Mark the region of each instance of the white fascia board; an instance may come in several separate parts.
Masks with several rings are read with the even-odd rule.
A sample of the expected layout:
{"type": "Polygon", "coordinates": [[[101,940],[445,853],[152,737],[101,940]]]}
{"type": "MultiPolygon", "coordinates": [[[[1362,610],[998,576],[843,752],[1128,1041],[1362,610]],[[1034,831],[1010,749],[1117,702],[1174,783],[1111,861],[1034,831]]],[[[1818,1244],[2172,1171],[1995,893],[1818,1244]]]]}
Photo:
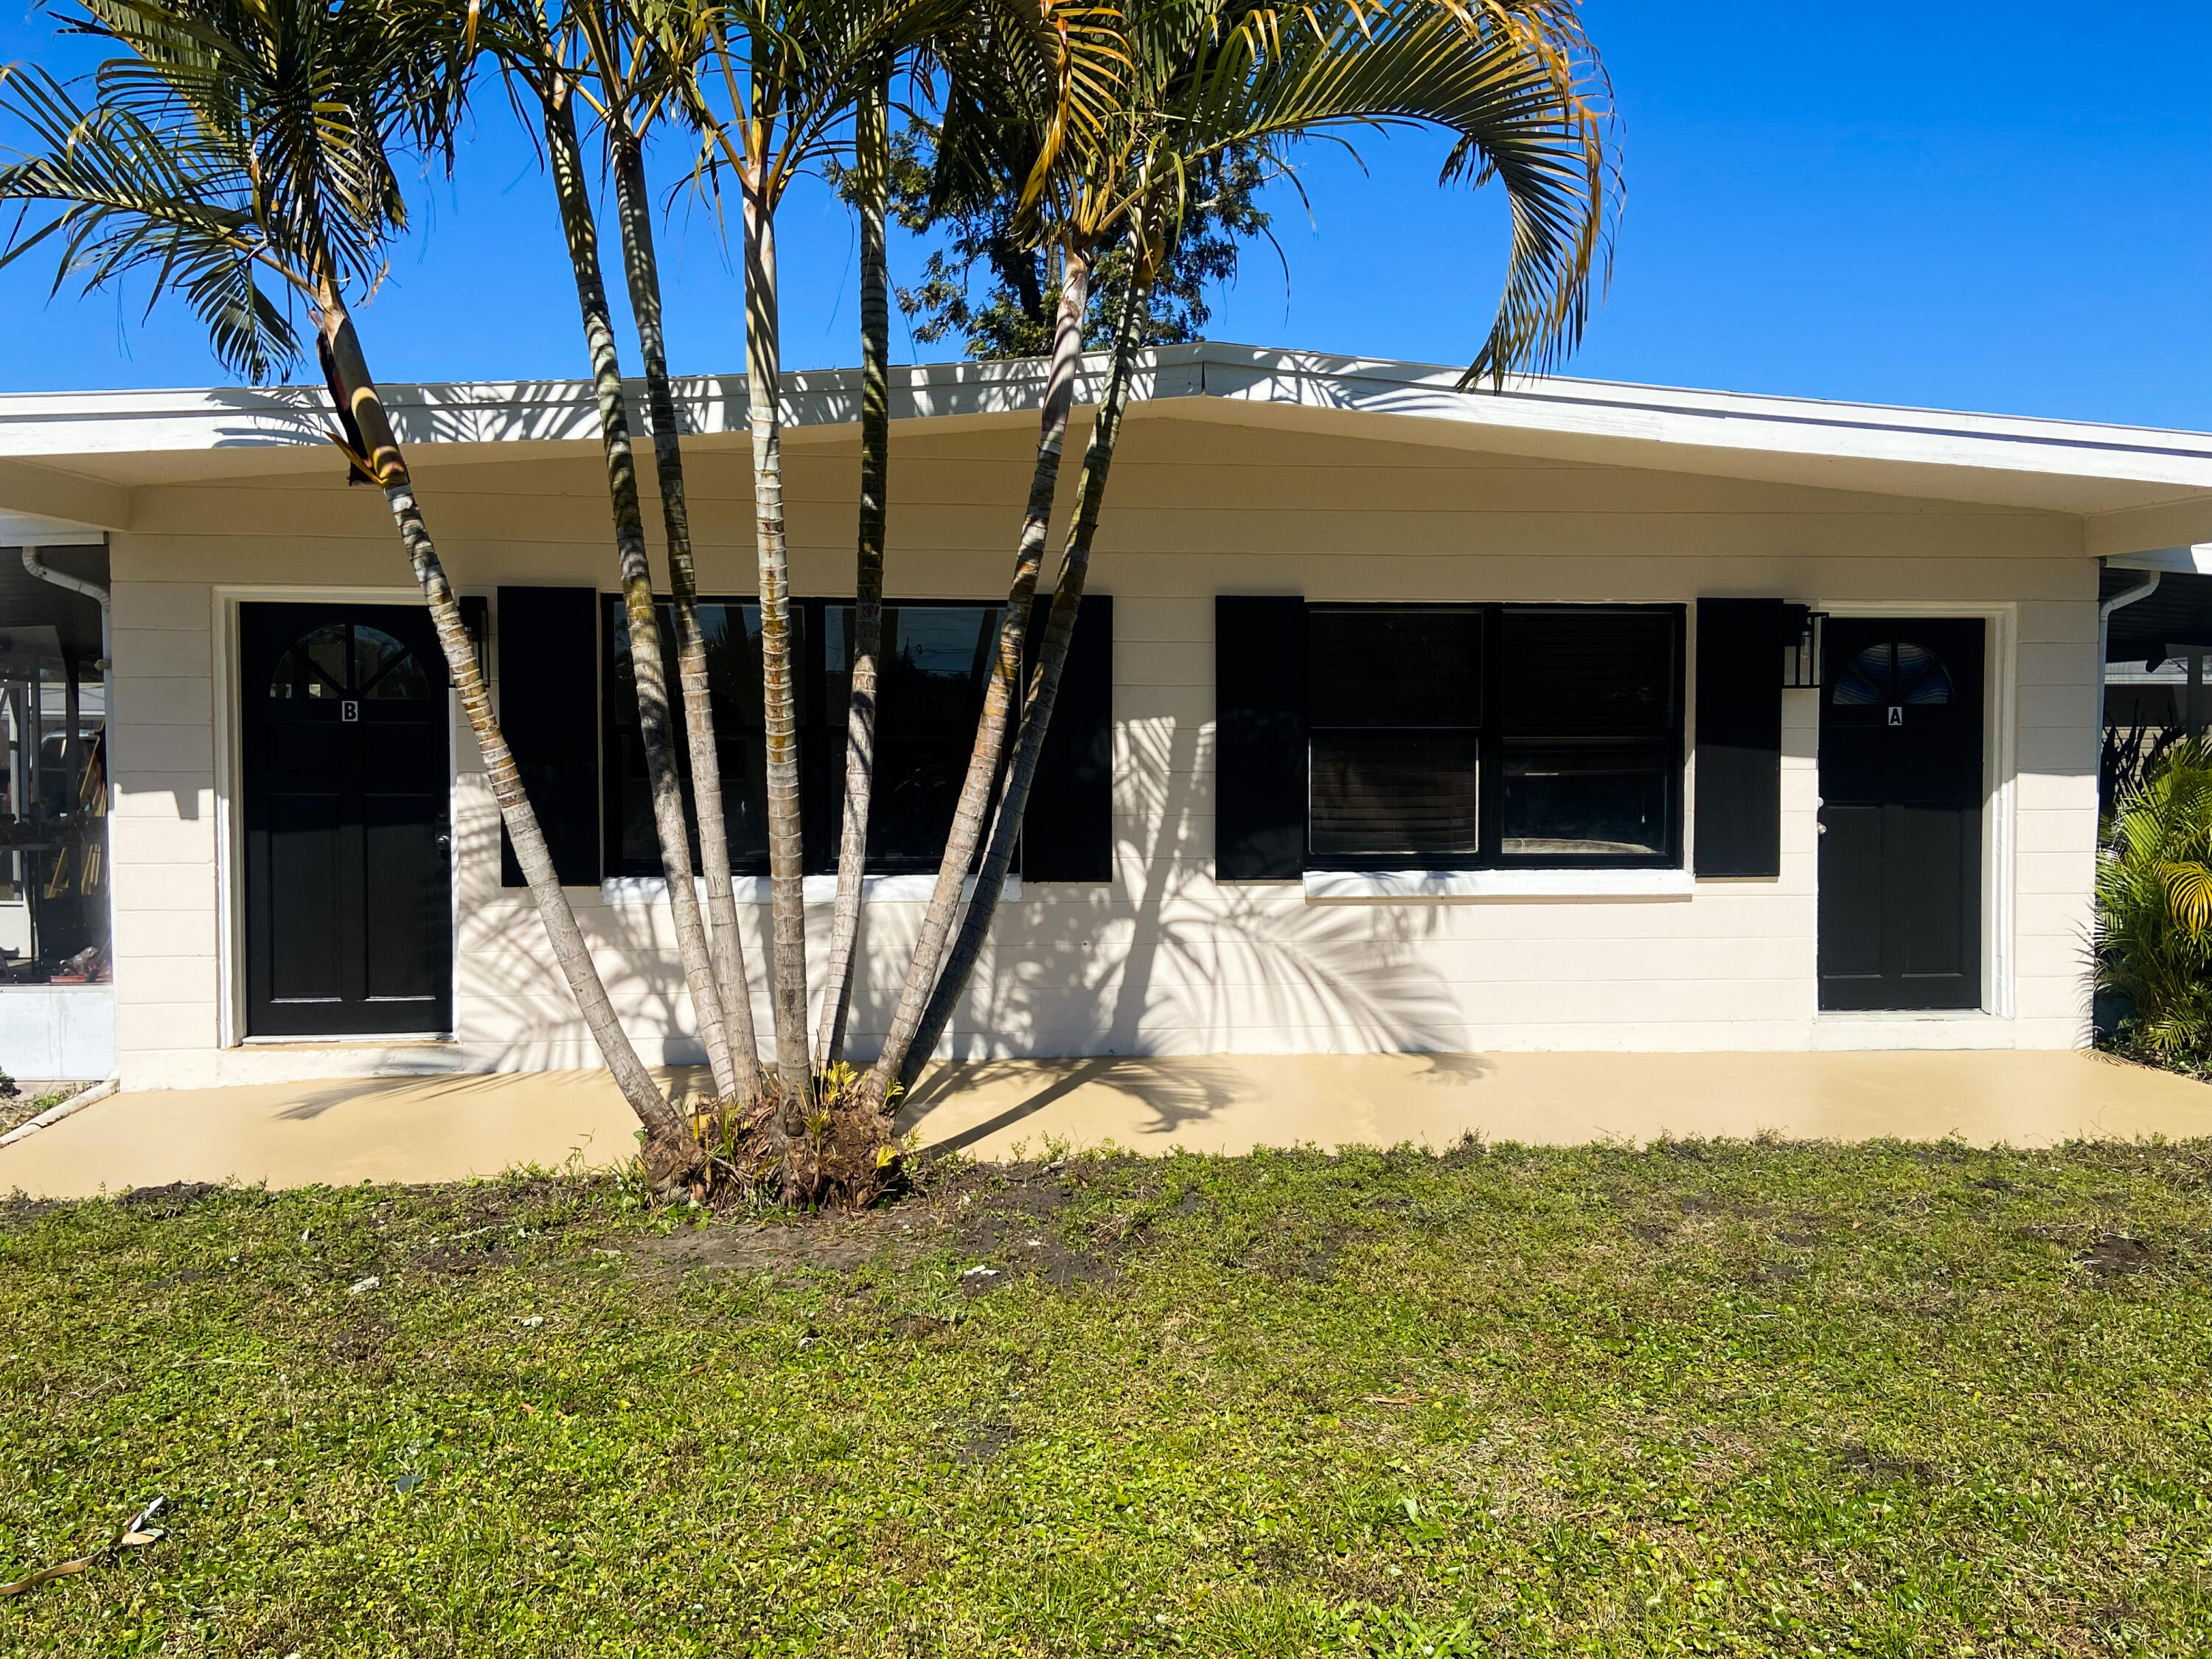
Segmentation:
{"type": "Polygon", "coordinates": [[[2037,473],[2212,490],[2212,434],[1547,377],[1510,380],[1498,390],[1458,391],[1456,370],[1214,346],[1206,366],[1206,395],[1229,399],[1697,448],[2037,473]],[[1252,361],[1221,362],[1233,349],[1252,361]]]}
{"type": "MultiPolygon", "coordinates": [[[[320,386],[0,395],[0,457],[307,447],[325,452],[337,423],[320,386]]],[[[402,445],[437,446],[575,443],[598,447],[600,440],[594,396],[587,380],[385,385],[380,391],[402,445]]],[[[891,371],[894,420],[1033,415],[1042,403],[1044,375],[1038,362],[931,365],[891,371]]],[[[859,421],[862,374],[854,370],[799,371],[783,376],[782,422],[791,428],[848,426],[859,421]]],[[[680,427],[687,435],[745,435],[750,416],[743,375],[679,377],[673,382],[680,427]]],[[[1132,392],[1138,399],[1194,393],[1201,378],[1194,368],[1143,365],[1132,392]]],[[[1078,374],[1077,398],[1094,403],[1103,389],[1107,358],[1091,353],[1078,374]]],[[[625,382],[633,409],[641,419],[647,407],[643,381],[625,382]]]]}
{"type": "MultiPolygon", "coordinates": [[[[1211,343],[1148,349],[1133,364],[1131,394],[1135,407],[1186,400],[1388,417],[1509,436],[1513,432],[1601,441],[1626,465],[1642,445],[1699,453],[1698,469],[1732,453],[1896,464],[1934,469],[2024,473],[2212,494],[2212,434],[1640,386],[1559,377],[1508,380],[1502,389],[1460,392],[1455,368],[1211,343]]],[[[0,395],[0,458],[322,446],[334,422],[320,386],[0,395]]],[[[387,385],[383,393],[402,442],[441,448],[537,443],[597,444],[596,411],[587,381],[387,385]]],[[[890,373],[893,420],[1000,422],[1034,415],[1044,393],[1043,364],[1028,362],[921,365],[890,373]]],[[[861,372],[841,368],[786,374],[781,397],[782,420],[795,433],[851,426],[859,418],[861,372]]],[[[675,386],[681,423],[690,434],[741,436],[749,421],[743,376],[680,378],[675,386]]],[[[1107,358],[1090,353],[1078,369],[1077,400],[1094,404],[1103,391],[1107,358]]],[[[634,406],[643,411],[642,386],[633,382],[634,406]]]]}

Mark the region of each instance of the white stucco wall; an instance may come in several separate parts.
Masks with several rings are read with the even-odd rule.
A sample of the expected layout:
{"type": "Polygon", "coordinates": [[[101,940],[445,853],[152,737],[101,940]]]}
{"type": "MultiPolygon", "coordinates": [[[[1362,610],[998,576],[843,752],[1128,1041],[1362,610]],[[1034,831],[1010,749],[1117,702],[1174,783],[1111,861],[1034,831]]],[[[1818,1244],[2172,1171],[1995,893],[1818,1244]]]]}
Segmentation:
{"type": "MultiPolygon", "coordinates": [[[[995,945],[951,1042],[959,1052],[1021,1054],[1571,1048],[1727,1049],[1917,1043],[2066,1046],[2085,1037],[2084,948],[2095,836],[2095,570],[2075,517],[1256,429],[1160,409],[1131,420],[1094,562],[1092,588],[1115,597],[1116,880],[1110,887],[1031,885],[1000,915],[995,945]],[[1984,860],[1992,960],[1988,1014],[1937,1021],[1818,1017],[1814,1001],[1817,697],[1787,693],[1781,878],[1703,884],[1685,899],[1311,902],[1297,886],[1212,882],[1212,599],[1220,592],[1302,592],[1310,599],[1691,601],[1704,594],[1775,594],[1831,608],[1936,610],[1990,618],[1992,786],[1984,860]]],[[[312,477],[246,477],[141,489],[131,532],[116,536],[115,936],[121,1065],[127,1086],[197,1085],[247,1079],[595,1063],[524,893],[498,888],[496,822],[465,726],[456,721],[459,951],[453,1044],[227,1045],[228,854],[225,629],[239,598],[331,589],[405,601],[409,574],[374,491],[346,489],[334,467],[312,477]]],[[[559,457],[458,463],[418,456],[420,491],[453,578],[465,592],[521,581],[613,584],[600,464],[574,451],[559,457]]],[[[1030,464],[1025,433],[902,427],[894,452],[889,587],[894,599],[1003,593],[1030,464]]],[[[694,1058],[666,911],[574,894],[617,1001],[648,1059],[694,1058]]],[[[849,431],[793,434],[787,483],[797,592],[849,592],[857,467],[849,431]]],[[[704,592],[738,593],[752,586],[749,475],[741,441],[695,445],[690,476],[704,592]]],[[[854,1043],[866,1054],[885,1024],[919,903],[871,910],[854,1043]]]]}

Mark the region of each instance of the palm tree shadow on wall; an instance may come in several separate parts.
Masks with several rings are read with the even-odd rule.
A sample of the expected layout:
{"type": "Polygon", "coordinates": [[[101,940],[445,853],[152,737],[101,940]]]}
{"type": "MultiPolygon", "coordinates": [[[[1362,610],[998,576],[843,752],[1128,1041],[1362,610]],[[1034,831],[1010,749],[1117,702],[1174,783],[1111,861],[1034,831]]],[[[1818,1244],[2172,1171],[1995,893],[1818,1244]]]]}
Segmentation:
{"type": "MultiPolygon", "coordinates": [[[[499,886],[501,823],[471,756],[461,756],[454,822],[459,927],[455,1026],[462,1040],[460,1052],[397,1050],[386,1059],[397,1067],[420,1066],[405,1076],[335,1081],[301,1095],[276,1114],[283,1121],[310,1121],[341,1105],[404,1091],[465,1108],[471,1097],[498,1085],[498,1073],[549,1069],[598,1070],[601,1065],[544,935],[535,905],[526,890],[499,886]]],[[[656,923],[667,908],[604,904],[596,895],[578,894],[578,913],[610,995],[649,1065],[656,1065],[678,1104],[711,1091],[694,1025],[673,942],[656,923]]]]}
{"type": "MultiPolygon", "coordinates": [[[[979,969],[965,1008],[901,1113],[901,1129],[915,1129],[936,1150],[957,1150],[1029,1118],[1080,1088],[1098,1086],[1135,1099],[1149,1115],[1145,1132],[1164,1136],[1210,1121],[1250,1096],[1249,1072],[1218,1056],[1231,1053],[1413,1053],[1426,1056],[1426,1075],[1442,1083],[1485,1075],[1487,1063],[1465,1053],[1465,1014],[1421,947],[1440,930],[1437,906],[1307,904],[1299,889],[1281,884],[1218,885],[1211,879],[1212,743],[1194,722],[1163,717],[1121,722],[1115,886],[1053,886],[1000,909],[1000,944],[979,969]],[[1036,1090],[984,1122],[934,1139],[928,1125],[957,1095],[1032,1079],[1036,1090]],[[1039,1073],[1030,1055],[1092,1055],[1039,1073]]],[[[896,985],[871,985],[871,1014],[896,995],[896,985]]]]}
{"type": "MultiPolygon", "coordinates": [[[[1002,907],[992,949],[939,1052],[901,1112],[901,1128],[922,1128],[957,1096],[1017,1082],[1035,1085],[985,1126],[966,1125],[934,1145],[957,1150],[1092,1085],[1133,1098],[1146,1109],[1146,1132],[1169,1136],[1212,1121],[1250,1096],[1249,1072],[1218,1057],[1231,1053],[1402,1053],[1425,1055],[1425,1075],[1441,1085],[1482,1077],[1487,1064],[1466,1053],[1465,1013],[1424,948],[1440,931],[1436,905],[1308,904],[1295,885],[1217,885],[1211,880],[1212,744],[1195,722],[1163,717],[1121,722],[1115,884],[1042,886],[1002,907]]],[[[394,1089],[449,1091],[457,1107],[489,1081],[477,1073],[596,1066],[526,893],[496,886],[498,823],[473,769],[465,766],[458,813],[462,1005],[455,1010],[472,1073],[335,1083],[300,1097],[280,1115],[299,1120],[394,1089]]],[[[701,1054],[663,906],[601,905],[592,895],[578,907],[611,994],[650,1065],[657,1056],[683,1098],[704,1088],[701,1054]]],[[[870,1058],[897,998],[917,907],[876,903],[863,913],[861,959],[869,975],[854,999],[852,1053],[870,1058]]],[[[750,948],[758,1029],[767,1030],[766,955],[750,948]]],[[[810,931],[828,922],[810,906],[810,931]]]]}

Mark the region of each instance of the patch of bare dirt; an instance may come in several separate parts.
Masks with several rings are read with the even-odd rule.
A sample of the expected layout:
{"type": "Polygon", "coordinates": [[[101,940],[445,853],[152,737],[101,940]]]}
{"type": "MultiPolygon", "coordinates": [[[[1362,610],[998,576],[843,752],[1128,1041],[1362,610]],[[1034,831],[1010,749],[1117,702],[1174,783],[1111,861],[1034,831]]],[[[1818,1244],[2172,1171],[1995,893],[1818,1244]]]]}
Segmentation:
{"type": "Polygon", "coordinates": [[[192,1206],[223,1190],[218,1183],[178,1181],[161,1185],[131,1188],[118,1200],[121,1206],[148,1218],[170,1218],[181,1215],[192,1206]]]}
{"type": "Polygon", "coordinates": [[[2101,1280],[2145,1272],[2155,1264],[2157,1258],[2151,1246],[2142,1241],[2120,1234],[2108,1234],[2098,1239],[2094,1244],[2074,1258],[2075,1264],[2086,1271],[2094,1279],[2101,1280]]]}
{"type": "Polygon", "coordinates": [[[1939,1475],[1934,1465],[1925,1460],[1893,1457],[1877,1454],[1868,1447],[1853,1443],[1842,1447],[1838,1459],[1844,1469],[1875,1483],[1904,1481],[1924,1485],[1933,1483],[1939,1475]]]}
{"type": "Polygon", "coordinates": [[[471,1193],[459,1224],[467,1227],[489,1226],[507,1220],[519,1211],[536,1210],[561,1197],[563,1182],[556,1176],[510,1177],[494,1188],[471,1193]]]}
{"type": "Polygon", "coordinates": [[[642,1266],[678,1273],[698,1268],[781,1275],[793,1269],[809,1268],[841,1272],[856,1269],[904,1241],[895,1239],[877,1218],[863,1216],[726,1227],[716,1225],[663,1236],[649,1236],[626,1241],[625,1252],[642,1266]]]}
{"type": "Polygon", "coordinates": [[[1084,1175],[1054,1165],[958,1168],[891,1206],[855,1212],[822,1212],[623,1241],[624,1252],[647,1270],[672,1274],[703,1268],[787,1278],[803,1272],[850,1273],[884,1257],[902,1265],[927,1252],[945,1251],[963,1258],[959,1289],[969,1297],[989,1294],[1018,1279],[1036,1279],[1060,1289],[1109,1279],[1115,1269],[1103,1253],[1124,1240],[1110,1219],[1089,1250],[1068,1243],[1061,1218],[1084,1175]]]}
{"type": "Polygon", "coordinates": [[[419,1272],[448,1277],[463,1277],[508,1264],[514,1255],[505,1239],[493,1239],[480,1243],[468,1238],[449,1243],[439,1243],[416,1253],[409,1264],[419,1272]]]}
{"type": "Polygon", "coordinates": [[[10,1231],[27,1227],[42,1217],[62,1206],[62,1200],[29,1198],[19,1193],[0,1197],[0,1231],[10,1231]]]}
{"type": "Polygon", "coordinates": [[[929,1244],[950,1243],[970,1260],[961,1286],[969,1296],[987,1294],[1021,1278],[1035,1278],[1060,1289],[1107,1280],[1115,1273],[1109,1253],[1129,1242],[1144,1226],[1141,1212],[1134,1210],[1111,1215],[1091,1230],[1091,1249],[1069,1243],[1061,1215],[1095,1172],[1079,1163],[1070,1165],[1049,1164],[962,1169],[949,1180],[933,1183],[926,1198],[927,1210],[939,1231],[922,1237],[929,1244]]]}
{"type": "Polygon", "coordinates": [[[348,1325],[335,1334],[328,1344],[329,1357],[338,1364],[352,1369],[372,1370],[382,1369],[392,1328],[383,1321],[369,1321],[348,1325]]]}
{"type": "Polygon", "coordinates": [[[1006,1419],[997,1418],[953,1425],[946,1438],[953,1460],[966,1467],[980,1467],[1000,1456],[1016,1437],[1012,1424],[1006,1419]]]}
{"type": "Polygon", "coordinates": [[[1350,1229],[1334,1224],[1314,1225],[1296,1211],[1285,1211],[1276,1218],[1273,1231],[1252,1240],[1231,1266],[1255,1272],[1279,1282],[1327,1283],[1334,1278],[1344,1247],[1351,1237],[1350,1229]]]}
{"type": "Polygon", "coordinates": [[[894,1320],[887,1328],[888,1334],[895,1337],[921,1342],[951,1330],[954,1328],[949,1322],[922,1315],[907,1315],[894,1320]]]}

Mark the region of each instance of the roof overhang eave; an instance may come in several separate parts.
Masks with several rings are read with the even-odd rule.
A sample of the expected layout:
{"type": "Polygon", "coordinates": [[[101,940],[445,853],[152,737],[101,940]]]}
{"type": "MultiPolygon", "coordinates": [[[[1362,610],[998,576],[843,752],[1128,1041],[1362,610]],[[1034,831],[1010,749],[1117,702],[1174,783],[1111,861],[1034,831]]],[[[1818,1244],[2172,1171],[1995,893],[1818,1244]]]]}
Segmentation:
{"type": "MultiPolygon", "coordinates": [[[[1131,418],[1190,420],[1370,438],[1431,447],[1764,481],[2080,516],[2088,552],[2110,555],[2212,539],[2212,435],[1548,378],[1462,392],[1451,368],[1206,343],[1142,353],[1133,373],[1131,418]]],[[[131,487],[191,477],[291,472],[330,465],[327,403],[318,387],[0,397],[0,507],[125,528],[131,487]],[[60,504],[72,490],[100,511],[70,511],[60,504]]],[[[580,381],[387,386],[385,392],[399,435],[422,468],[597,450],[600,438],[589,386],[580,381]]],[[[928,364],[893,373],[892,413],[897,427],[942,432],[1033,426],[1046,385],[1042,362],[928,364]]],[[[781,402],[786,440],[796,448],[848,441],[860,413],[860,372],[828,369],[787,375],[781,402]]],[[[678,404],[690,441],[715,450],[745,445],[750,414],[742,376],[681,380],[678,404]]],[[[1077,399],[1092,404],[1103,391],[1107,362],[1095,353],[1079,369],[1077,399]]]]}

